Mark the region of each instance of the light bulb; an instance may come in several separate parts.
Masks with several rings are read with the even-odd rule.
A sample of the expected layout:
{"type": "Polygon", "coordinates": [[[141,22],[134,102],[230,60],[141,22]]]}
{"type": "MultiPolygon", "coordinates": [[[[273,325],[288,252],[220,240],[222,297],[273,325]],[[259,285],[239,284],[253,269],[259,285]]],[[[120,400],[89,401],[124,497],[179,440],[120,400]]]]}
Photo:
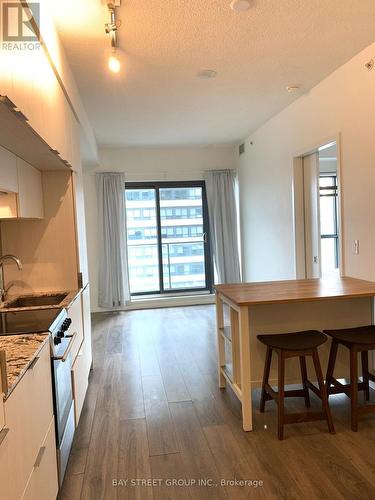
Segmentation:
{"type": "Polygon", "coordinates": [[[111,56],[109,59],[108,65],[110,70],[115,73],[118,73],[120,70],[121,66],[120,62],[115,56],[111,56]]]}

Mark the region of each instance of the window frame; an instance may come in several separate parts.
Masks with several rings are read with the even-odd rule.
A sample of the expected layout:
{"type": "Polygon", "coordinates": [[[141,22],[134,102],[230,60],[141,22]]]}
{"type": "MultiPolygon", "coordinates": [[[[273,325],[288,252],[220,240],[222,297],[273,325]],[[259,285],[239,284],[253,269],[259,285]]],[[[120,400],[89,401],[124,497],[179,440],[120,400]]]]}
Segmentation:
{"type": "Polygon", "coordinates": [[[319,178],[329,178],[333,179],[333,185],[326,187],[319,187],[319,199],[323,197],[330,197],[334,198],[334,226],[335,232],[331,234],[321,234],[321,239],[333,239],[335,243],[335,262],[336,268],[334,269],[339,269],[339,232],[338,209],[338,180],[336,172],[322,172],[319,174],[319,178]],[[333,191],[333,194],[324,194],[324,191],[333,191]]]}
{"type": "MultiPolygon", "coordinates": [[[[207,291],[213,294],[213,279],[214,273],[210,239],[209,216],[208,211],[207,194],[205,181],[201,180],[197,181],[166,181],[126,182],[125,186],[124,195],[126,194],[126,190],[149,189],[155,189],[155,195],[156,216],[157,234],[157,238],[159,277],[159,290],[143,292],[136,292],[131,294],[132,297],[154,295],[169,295],[185,293],[202,292],[207,291]],[[162,245],[161,214],[160,197],[160,189],[167,189],[170,188],[197,188],[202,190],[202,207],[203,229],[203,237],[205,264],[205,271],[206,283],[204,287],[185,288],[173,289],[164,289],[164,274],[163,269],[164,267],[162,245]]],[[[144,201],[140,197],[139,201],[144,201]]],[[[125,197],[125,206],[126,204],[126,196],[125,197]]]]}

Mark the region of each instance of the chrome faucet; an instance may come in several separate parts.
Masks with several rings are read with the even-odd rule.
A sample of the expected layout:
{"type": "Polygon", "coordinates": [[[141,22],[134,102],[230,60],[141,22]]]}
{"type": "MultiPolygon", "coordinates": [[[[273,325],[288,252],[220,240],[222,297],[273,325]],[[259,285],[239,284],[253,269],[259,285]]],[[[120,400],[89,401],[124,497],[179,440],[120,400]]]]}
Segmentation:
{"type": "Polygon", "coordinates": [[[6,298],[7,293],[10,287],[6,288],[5,289],[4,280],[4,269],[3,269],[5,261],[9,260],[13,260],[17,265],[19,270],[22,270],[22,264],[21,262],[16,256],[12,255],[5,255],[1,257],[0,258],[0,303],[4,302],[6,298]]]}

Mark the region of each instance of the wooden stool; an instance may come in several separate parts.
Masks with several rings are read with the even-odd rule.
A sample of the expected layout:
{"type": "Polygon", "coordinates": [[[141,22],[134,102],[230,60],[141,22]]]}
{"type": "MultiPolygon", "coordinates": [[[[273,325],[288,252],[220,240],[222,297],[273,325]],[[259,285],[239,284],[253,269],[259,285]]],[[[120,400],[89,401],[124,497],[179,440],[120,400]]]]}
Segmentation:
{"type": "Polygon", "coordinates": [[[258,340],[267,346],[267,350],[262,387],[262,392],[260,406],[260,412],[264,412],[266,401],[273,399],[278,405],[278,439],[283,440],[283,429],[285,424],[321,420],[327,420],[329,430],[333,435],[335,431],[328,403],[328,399],[327,392],[322,373],[317,347],[325,342],[327,338],[324,334],[318,331],[306,331],[300,332],[283,334],[263,335],[257,336],[258,340]],[[322,412],[307,412],[301,413],[285,414],[284,409],[284,397],[304,397],[306,407],[310,408],[309,389],[319,396],[322,402],[322,412]],[[285,359],[299,356],[303,389],[297,390],[284,390],[285,382],[285,359]],[[269,376],[273,350],[278,354],[278,392],[274,391],[269,384],[269,376]],[[308,380],[307,376],[306,361],[306,356],[312,356],[319,387],[318,388],[308,380]]]}
{"type": "Polygon", "coordinates": [[[369,402],[369,381],[375,381],[375,377],[368,371],[368,351],[375,349],[375,326],[371,325],[369,326],[337,330],[325,330],[326,334],[332,337],[332,343],[330,353],[326,380],[328,391],[328,395],[343,393],[347,395],[351,401],[351,427],[352,431],[358,431],[358,420],[359,414],[374,412],[375,408],[374,404],[362,406],[358,406],[358,391],[365,391],[365,400],[369,402]],[[350,352],[350,384],[342,384],[333,376],[338,347],[340,344],[348,348],[350,352]],[[361,352],[362,372],[363,381],[358,383],[358,359],[357,354],[361,352]]]}

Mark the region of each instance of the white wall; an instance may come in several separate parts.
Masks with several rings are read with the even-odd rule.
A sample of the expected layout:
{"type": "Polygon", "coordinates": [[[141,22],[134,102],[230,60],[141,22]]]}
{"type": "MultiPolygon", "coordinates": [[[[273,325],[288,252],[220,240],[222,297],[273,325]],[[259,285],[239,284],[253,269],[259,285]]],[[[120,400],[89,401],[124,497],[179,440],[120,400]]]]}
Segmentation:
{"type": "Polygon", "coordinates": [[[281,279],[291,279],[295,277],[292,192],[293,156],[313,148],[340,134],[341,138],[341,161],[343,214],[344,270],[346,275],[367,279],[375,280],[375,160],[374,152],[375,82],[375,70],[369,71],[365,68],[365,63],[375,56],[375,44],[374,43],[256,131],[246,142],[246,152],[240,159],[239,175],[240,183],[242,239],[244,274],[246,281],[281,279]],[[352,243],[354,239],[360,239],[360,256],[352,255],[352,243]]]}
{"type": "Polygon", "coordinates": [[[146,148],[103,149],[99,150],[100,167],[92,169],[85,169],[84,178],[85,201],[86,213],[89,262],[89,270],[91,289],[92,311],[98,311],[98,258],[97,203],[95,179],[95,172],[104,171],[125,171],[127,181],[141,181],[164,180],[168,181],[185,180],[202,180],[204,170],[235,168],[237,163],[236,147],[232,146],[218,146],[214,147],[146,148]]]}

